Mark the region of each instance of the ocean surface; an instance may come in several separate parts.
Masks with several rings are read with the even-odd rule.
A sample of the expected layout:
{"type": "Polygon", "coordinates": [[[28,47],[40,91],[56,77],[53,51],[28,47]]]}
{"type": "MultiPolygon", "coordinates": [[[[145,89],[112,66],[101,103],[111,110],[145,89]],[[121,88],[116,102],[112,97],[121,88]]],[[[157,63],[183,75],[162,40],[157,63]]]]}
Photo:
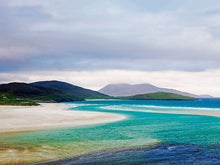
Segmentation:
{"type": "MultiPolygon", "coordinates": [[[[90,101],[67,103],[71,110],[86,111],[94,111],[116,113],[128,116],[125,120],[117,122],[79,127],[75,128],[57,129],[9,135],[0,137],[1,149],[15,152],[20,154],[19,160],[32,158],[36,163],[41,157],[41,160],[51,160],[39,164],[61,164],[65,165],[80,164],[173,164],[220,164],[220,117],[200,115],[184,114],[187,113],[220,113],[220,99],[201,99],[197,101],[134,101],[110,100],[90,101]],[[54,162],[55,158],[60,160],[54,162]]],[[[0,154],[0,158],[5,155],[0,154]]]]}

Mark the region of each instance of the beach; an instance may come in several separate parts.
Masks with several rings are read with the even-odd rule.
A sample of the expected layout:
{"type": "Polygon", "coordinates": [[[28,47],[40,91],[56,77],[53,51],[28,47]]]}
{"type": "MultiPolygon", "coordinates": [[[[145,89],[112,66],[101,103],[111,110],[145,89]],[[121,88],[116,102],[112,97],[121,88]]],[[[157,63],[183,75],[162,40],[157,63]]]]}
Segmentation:
{"type": "MultiPolygon", "coordinates": [[[[74,110],[74,111],[67,109],[69,108],[68,104],[52,103],[42,103],[38,106],[0,106],[0,133],[3,134],[3,133],[18,132],[31,131],[58,128],[73,127],[94,124],[98,124],[112,122],[122,120],[126,118],[125,116],[118,114],[101,112],[81,111],[74,110]]],[[[149,110],[137,110],[135,111],[154,113],[182,114],[195,115],[203,115],[220,117],[220,113],[199,113],[177,112],[169,112],[149,110]]]]}
{"type": "MultiPolygon", "coordinates": [[[[5,133],[16,132],[30,131],[57,128],[73,127],[94,124],[98,124],[117,121],[122,120],[126,118],[125,116],[119,114],[99,112],[68,110],[69,107],[68,104],[52,103],[42,103],[38,106],[0,106],[0,132],[1,134],[5,133]]],[[[156,113],[184,114],[195,115],[200,115],[215,116],[220,117],[220,113],[200,113],[174,112],[154,111],[152,110],[136,110],[136,111],[156,113]]]]}
{"type": "Polygon", "coordinates": [[[125,119],[126,117],[122,115],[110,113],[98,112],[89,112],[72,110],[68,110],[69,106],[67,104],[53,103],[43,103],[38,106],[0,106],[0,133],[18,132],[40,130],[56,128],[74,127],[79,126],[94,124],[98,124],[117,121],[125,119]]]}
{"type": "MultiPolygon", "coordinates": [[[[26,135],[24,134],[30,135],[33,133],[42,132],[53,131],[65,129],[70,129],[78,127],[83,128],[83,126],[88,126],[96,124],[100,124],[119,121],[125,119],[126,116],[118,114],[102,112],[70,110],[68,109],[75,106],[70,104],[56,103],[42,103],[38,106],[0,106],[0,145],[0,164],[23,164],[33,162],[37,162],[42,161],[51,160],[64,157],[69,154],[63,151],[67,150],[69,151],[76,147],[80,149],[78,151],[76,148],[76,154],[82,152],[79,146],[73,142],[66,144],[64,139],[65,146],[62,144],[64,150],[60,150],[60,143],[50,143],[51,140],[47,140],[47,138],[41,136],[35,139],[35,137],[28,139],[31,141],[23,140],[19,139],[20,135],[26,135]],[[7,142],[11,137],[14,142],[9,144],[8,142],[7,142]],[[42,144],[41,138],[47,142],[42,144]]],[[[62,134],[59,137],[51,139],[59,139],[66,136],[62,134]]]]}
{"type": "Polygon", "coordinates": [[[1,106],[0,113],[1,119],[0,128],[1,132],[0,141],[0,164],[22,164],[48,162],[59,164],[63,160],[68,163],[83,164],[86,162],[93,162],[99,164],[119,162],[128,160],[135,164],[142,164],[138,162],[151,162],[166,161],[177,164],[181,161],[185,161],[187,156],[189,161],[194,160],[201,160],[200,156],[203,157],[202,161],[210,161],[210,157],[216,158],[216,160],[219,164],[218,154],[219,156],[219,117],[213,117],[218,115],[220,110],[220,106],[208,107],[217,101],[204,99],[200,101],[180,102],[172,101],[151,101],[101,100],[67,103],[49,104],[42,104],[39,106],[26,107],[16,106],[1,106]],[[170,159],[166,159],[169,154],[170,159]],[[174,157],[179,159],[172,159],[174,157]]]}

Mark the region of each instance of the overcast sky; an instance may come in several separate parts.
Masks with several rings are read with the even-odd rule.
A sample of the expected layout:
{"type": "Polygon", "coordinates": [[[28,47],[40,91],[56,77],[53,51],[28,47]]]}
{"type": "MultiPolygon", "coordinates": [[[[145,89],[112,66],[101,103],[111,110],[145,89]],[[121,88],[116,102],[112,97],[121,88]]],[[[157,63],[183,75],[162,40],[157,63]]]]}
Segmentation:
{"type": "Polygon", "coordinates": [[[69,82],[76,85],[80,85],[87,88],[98,89],[109,83],[151,83],[158,86],[178,89],[199,94],[210,94],[220,97],[220,20],[220,4],[219,0],[125,0],[24,0],[0,0],[0,83],[15,81],[22,81],[26,82],[55,79],[69,82]]]}

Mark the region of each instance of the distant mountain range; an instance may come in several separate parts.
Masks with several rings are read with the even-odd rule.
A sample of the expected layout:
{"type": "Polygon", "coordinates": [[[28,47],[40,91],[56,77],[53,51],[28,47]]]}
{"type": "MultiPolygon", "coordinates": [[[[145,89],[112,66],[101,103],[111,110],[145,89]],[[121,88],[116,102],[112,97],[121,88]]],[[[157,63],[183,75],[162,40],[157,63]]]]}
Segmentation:
{"type": "Polygon", "coordinates": [[[184,92],[178,91],[173,89],[159,88],[155,86],[148,84],[140,84],[136,85],[124,84],[114,84],[108,85],[99,91],[99,92],[73,85],[65,82],[57,81],[39,81],[41,82],[36,82],[28,84],[29,83],[21,83],[17,82],[5,84],[0,84],[0,105],[36,105],[41,102],[59,102],[82,101],[88,99],[113,99],[136,100],[195,100],[195,98],[209,97],[211,96],[200,96],[184,92]]]}
{"type": "Polygon", "coordinates": [[[142,94],[146,94],[160,92],[172,93],[185,96],[197,98],[212,98],[212,96],[208,95],[197,95],[190,93],[179,91],[174,89],[162,88],[149,84],[138,84],[134,85],[128,84],[110,84],[99,90],[99,92],[110,96],[130,96],[142,94]]]}

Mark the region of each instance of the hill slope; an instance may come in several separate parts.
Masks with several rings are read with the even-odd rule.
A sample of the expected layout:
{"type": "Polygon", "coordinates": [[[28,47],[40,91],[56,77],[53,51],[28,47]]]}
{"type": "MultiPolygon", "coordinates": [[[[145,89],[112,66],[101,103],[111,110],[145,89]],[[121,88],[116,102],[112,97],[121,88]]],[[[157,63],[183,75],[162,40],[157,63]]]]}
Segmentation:
{"type": "Polygon", "coordinates": [[[131,96],[125,97],[124,98],[124,99],[131,100],[196,100],[195,98],[184,96],[176,94],[170,93],[161,92],[157,92],[157,93],[144,94],[131,96]]]}
{"type": "Polygon", "coordinates": [[[31,85],[38,86],[42,87],[49,88],[56,90],[62,91],[64,94],[75,97],[76,98],[82,99],[89,98],[96,98],[103,97],[107,96],[103,94],[102,93],[87,89],[77,86],[64,82],[58,81],[39,81],[41,82],[37,82],[31,83],[31,85]]]}
{"type": "Polygon", "coordinates": [[[69,84],[64,82],[56,81],[40,81],[42,82],[29,83],[31,84],[23,83],[14,83],[4,84],[0,85],[0,104],[9,105],[36,105],[37,102],[62,102],[77,101],[81,101],[85,99],[86,98],[103,98],[107,97],[107,96],[98,92],[83,88],[69,84]]]}
{"type": "Polygon", "coordinates": [[[197,98],[204,98],[204,96],[206,97],[210,97],[212,96],[204,95],[202,96],[189,93],[176,90],[172,89],[156,87],[156,86],[149,84],[138,84],[134,85],[128,84],[110,84],[99,90],[99,92],[112,96],[131,96],[140,94],[144,94],[160,92],[172,93],[185,96],[197,98]]]}
{"type": "Polygon", "coordinates": [[[65,94],[62,92],[58,90],[48,88],[37,86],[32,85],[24,83],[10,83],[8,84],[4,84],[0,85],[0,103],[3,104],[12,104],[20,105],[31,104],[35,104],[35,102],[57,102],[70,101],[79,100],[79,99],[65,94]]]}

